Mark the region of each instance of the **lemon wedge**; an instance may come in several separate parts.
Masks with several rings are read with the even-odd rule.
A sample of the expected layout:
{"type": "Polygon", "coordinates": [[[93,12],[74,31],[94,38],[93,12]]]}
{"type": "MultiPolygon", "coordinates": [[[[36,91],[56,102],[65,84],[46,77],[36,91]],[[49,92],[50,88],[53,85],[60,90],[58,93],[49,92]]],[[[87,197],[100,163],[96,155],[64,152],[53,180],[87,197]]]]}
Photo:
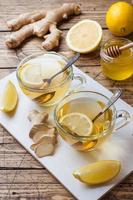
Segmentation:
{"type": "Polygon", "coordinates": [[[76,112],[72,113],[70,113],[65,115],[61,118],[59,122],[60,122],[60,124],[66,127],[71,131],[80,136],[89,136],[92,132],[93,127],[93,123],[92,123],[91,119],[84,114],[76,112]]]}
{"type": "Polygon", "coordinates": [[[92,20],[86,19],[87,20],[83,20],[74,25],[68,32],[66,38],[66,42],[69,48],[73,50],[74,51],[82,53],[87,53],[92,51],[96,49],[98,46],[102,38],[102,29],[98,22],[92,20]]]}
{"type": "Polygon", "coordinates": [[[115,160],[103,160],[96,162],[89,165],[84,166],[78,169],[73,172],[73,176],[82,182],[87,184],[90,185],[94,185],[103,183],[111,180],[112,179],[119,173],[121,166],[120,162],[115,160]]]}
{"type": "Polygon", "coordinates": [[[1,94],[0,103],[0,110],[4,111],[5,112],[9,112],[14,110],[17,104],[18,98],[18,97],[17,91],[14,85],[11,81],[8,81],[8,82],[4,90],[2,96],[1,94]]]}

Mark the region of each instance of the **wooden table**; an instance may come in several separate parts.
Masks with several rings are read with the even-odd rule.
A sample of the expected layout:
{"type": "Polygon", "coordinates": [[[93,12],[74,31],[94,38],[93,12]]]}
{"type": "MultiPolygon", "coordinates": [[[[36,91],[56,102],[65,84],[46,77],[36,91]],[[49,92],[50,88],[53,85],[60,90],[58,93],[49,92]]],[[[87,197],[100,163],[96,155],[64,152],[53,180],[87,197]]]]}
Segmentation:
{"type": "MultiPolygon", "coordinates": [[[[37,200],[41,199],[50,200],[72,200],[74,199],[71,194],[28,153],[26,151],[9,133],[0,126],[0,199],[5,199],[12,200],[16,199],[23,200],[37,200]]],[[[15,70],[18,64],[23,57],[41,49],[41,39],[33,38],[28,40],[21,48],[14,50],[7,49],[4,43],[5,36],[10,33],[6,25],[6,20],[11,19],[21,13],[28,12],[36,9],[45,8],[52,8],[60,6],[64,2],[74,2],[71,0],[35,0],[0,0],[0,78],[2,78],[15,70]]],[[[90,19],[97,20],[101,25],[103,29],[103,42],[109,38],[113,37],[106,27],[105,20],[105,14],[109,5],[113,2],[117,2],[114,0],[77,0],[76,2],[81,3],[82,15],[71,18],[68,22],[61,25],[60,27],[64,34],[60,46],[57,50],[59,52],[65,52],[69,56],[71,53],[65,43],[65,37],[68,30],[71,26],[80,20],[88,18],[90,19]]],[[[102,74],[99,62],[99,49],[95,53],[91,53],[87,55],[83,55],[78,63],[79,68],[90,76],[96,79],[100,83],[112,91],[119,87],[123,88],[123,94],[122,99],[133,106],[133,78],[122,82],[112,81],[108,79],[102,74]]],[[[133,199],[133,173],[128,177],[105,196],[101,200],[129,200],[133,199]]],[[[129,38],[133,40],[133,34],[129,38]]]]}

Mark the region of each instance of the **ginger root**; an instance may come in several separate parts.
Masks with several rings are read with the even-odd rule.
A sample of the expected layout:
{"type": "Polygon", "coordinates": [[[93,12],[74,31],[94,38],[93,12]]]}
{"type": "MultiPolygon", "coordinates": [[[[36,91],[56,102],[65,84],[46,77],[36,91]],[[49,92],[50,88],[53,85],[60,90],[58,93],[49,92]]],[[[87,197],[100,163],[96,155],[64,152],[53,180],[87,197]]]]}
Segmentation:
{"type": "Polygon", "coordinates": [[[72,15],[76,15],[80,14],[80,7],[78,4],[74,3],[65,3],[59,8],[53,9],[55,10],[50,10],[46,11],[46,10],[35,11],[31,13],[26,13],[19,16],[15,19],[11,20],[7,22],[7,26],[12,30],[14,30],[17,32],[14,32],[10,35],[7,38],[5,42],[8,47],[11,48],[15,48],[21,45],[23,41],[30,37],[30,36],[35,35],[39,37],[44,38],[45,40],[42,44],[43,48],[47,49],[45,50],[50,50],[58,46],[59,44],[59,40],[61,36],[62,32],[57,28],[57,24],[63,20],[68,18],[68,16],[72,15]]]}
{"type": "Polygon", "coordinates": [[[35,152],[38,157],[42,157],[46,156],[51,155],[54,153],[55,147],[53,143],[52,144],[52,139],[49,137],[44,137],[46,138],[42,138],[40,141],[39,145],[37,145],[37,146],[34,151],[35,151],[35,152]]]}
{"type": "Polygon", "coordinates": [[[49,119],[49,117],[48,113],[44,112],[39,112],[36,110],[32,110],[34,111],[31,111],[28,117],[29,121],[32,123],[32,127],[29,134],[29,137],[33,140],[34,144],[31,145],[31,149],[35,152],[38,157],[42,157],[46,156],[51,155],[54,153],[56,142],[57,144],[57,134],[56,129],[52,123],[49,119]]]}
{"type": "Polygon", "coordinates": [[[32,125],[43,123],[48,120],[48,113],[44,112],[38,112],[37,110],[33,110],[29,113],[28,117],[29,121],[33,124],[32,125]]]}

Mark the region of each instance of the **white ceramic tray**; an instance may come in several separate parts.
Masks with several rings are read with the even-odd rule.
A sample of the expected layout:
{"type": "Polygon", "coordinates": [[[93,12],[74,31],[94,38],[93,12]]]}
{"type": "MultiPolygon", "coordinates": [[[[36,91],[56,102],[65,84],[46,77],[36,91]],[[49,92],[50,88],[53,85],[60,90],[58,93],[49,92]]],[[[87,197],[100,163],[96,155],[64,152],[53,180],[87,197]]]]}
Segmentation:
{"type": "MultiPolygon", "coordinates": [[[[119,182],[127,175],[133,170],[133,155],[132,157],[133,149],[133,124],[132,122],[128,125],[115,133],[113,135],[100,149],[90,152],[85,153],[81,153],[75,150],[66,143],[59,137],[58,146],[54,155],[52,156],[46,157],[39,159],[30,148],[30,146],[32,143],[28,135],[31,125],[27,118],[27,113],[33,109],[37,109],[39,110],[44,109],[39,107],[25,96],[21,91],[19,87],[17,82],[15,73],[14,72],[0,81],[0,92],[8,80],[10,80],[16,85],[19,95],[19,103],[15,114],[11,117],[8,115],[0,112],[0,123],[8,130],[10,134],[20,142],[25,148],[29,152],[59,180],[77,199],[82,200],[95,200],[99,198],[119,182]],[[120,174],[112,181],[108,183],[101,186],[93,187],[89,187],[83,184],[77,180],[72,176],[72,171],[76,168],[83,165],[96,161],[101,159],[115,159],[120,160],[122,164],[122,168],[120,174]]],[[[89,90],[93,90],[101,93],[109,97],[111,96],[111,92],[98,83],[75,67],[74,72],[84,75],[86,77],[87,81],[85,88],[89,90]]],[[[133,108],[122,100],[119,100],[116,104],[117,109],[125,109],[133,115],[133,108]]]]}

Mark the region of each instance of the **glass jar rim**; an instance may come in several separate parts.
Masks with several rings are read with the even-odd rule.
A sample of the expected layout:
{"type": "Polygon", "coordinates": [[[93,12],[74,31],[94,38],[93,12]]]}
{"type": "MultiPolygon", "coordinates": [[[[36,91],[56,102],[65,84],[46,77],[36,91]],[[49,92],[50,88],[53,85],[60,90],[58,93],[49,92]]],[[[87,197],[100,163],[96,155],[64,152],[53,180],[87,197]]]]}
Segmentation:
{"type": "Polygon", "coordinates": [[[132,42],[132,41],[126,38],[120,37],[122,38],[117,38],[119,37],[115,38],[109,39],[102,44],[100,52],[100,57],[108,61],[114,61],[115,59],[115,58],[108,56],[104,50],[104,48],[106,44],[111,42],[112,41],[116,41],[114,40],[127,42],[127,44],[131,42],[132,42]]]}
{"type": "MultiPolygon", "coordinates": [[[[56,126],[60,128],[67,136],[67,134],[71,136],[72,136],[72,137],[80,140],[80,139],[84,140],[89,139],[94,139],[94,140],[101,137],[105,136],[110,129],[111,131],[111,129],[113,125],[112,126],[111,123],[108,129],[101,132],[99,136],[95,135],[83,136],[74,135],[70,132],[68,130],[66,131],[61,125],[58,121],[57,118],[58,107],[61,105],[59,104],[58,106],[57,104],[54,110],[54,120],[56,124],[56,126]]],[[[96,94],[103,97],[107,100],[109,101],[109,98],[106,96],[98,92],[93,91],[89,90],[82,90],[80,91],[74,91],[71,93],[66,95],[60,102],[61,103],[67,98],[74,94],[83,93],[87,93],[96,94]]],[[[113,110],[113,117],[112,121],[113,123],[114,125],[114,123],[116,119],[116,108],[113,104],[110,108],[114,109],[113,110]]]]}
{"type": "Polygon", "coordinates": [[[59,56],[65,60],[67,63],[68,61],[67,57],[64,57],[66,56],[60,54],[53,51],[48,51],[50,52],[45,52],[35,53],[25,57],[26,58],[22,59],[17,68],[16,75],[18,80],[23,86],[25,88],[33,92],[46,92],[50,90],[56,89],[56,88],[61,86],[67,82],[70,77],[73,77],[73,66],[75,65],[73,65],[68,69],[70,69],[70,73],[69,76],[68,76],[61,82],[57,82],[59,83],[54,86],[49,87],[46,89],[38,89],[30,87],[24,84],[22,80],[20,78],[18,74],[18,72],[21,66],[22,66],[22,62],[24,64],[23,62],[26,62],[26,60],[32,58],[33,56],[33,58],[37,56],[40,56],[46,54],[55,55],[59,56]]]}

